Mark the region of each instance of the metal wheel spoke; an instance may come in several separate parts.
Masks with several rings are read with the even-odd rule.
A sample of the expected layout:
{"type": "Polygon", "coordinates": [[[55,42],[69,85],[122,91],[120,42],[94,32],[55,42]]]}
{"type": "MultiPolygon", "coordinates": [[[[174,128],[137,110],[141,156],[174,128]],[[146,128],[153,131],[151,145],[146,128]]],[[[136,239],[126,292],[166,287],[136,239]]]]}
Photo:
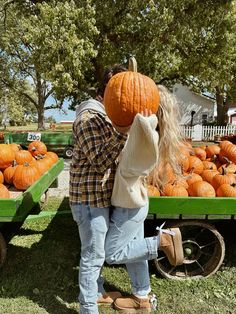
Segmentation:
{"type": "Polygon", "coordinates": [[[199,267],[200,267],[203,272],[204,272],[204,269],[201,264],[197,261],[196,262],[199,267]]]}
{"type": "Polygon", "coordinates": [[[195,235],[193,239],[195,239],[196,240],[198,236],[202,234],[203,233],[205,229],[204,228],[200,228],[202,229],[195,235]]]}
{"type": "Polygon", "coordinates": [[[200,246],[200,249],[202,249],[206,247],[210,246],[217,243],[217,241],[215,240],[205,245],[200,246]]]}
{"type": "Polygon", "coordinates": [[[162,261],[160,260],[166,259],[166,256],[163,256],[159,258],[156,258],[157,261],[162,261]]]}
{"type": "Polygon", "coordinates": [[[184,268],[185,276],[188,277],[188,271],[186,265],[184,265],[184,268]]]}
{"type": "Polygon", "coordinates": [[[212,254],[211,254],[207,252],[205,252],[201,250],[201,254],[202,254],[206,256],[212,257],[212,254]]]}
{"type": "Polygon", "coordinates": [[[176,267],[177,266],[172,266],[170,270],[169,269],[168,274],[170,274],[176,267]]]}

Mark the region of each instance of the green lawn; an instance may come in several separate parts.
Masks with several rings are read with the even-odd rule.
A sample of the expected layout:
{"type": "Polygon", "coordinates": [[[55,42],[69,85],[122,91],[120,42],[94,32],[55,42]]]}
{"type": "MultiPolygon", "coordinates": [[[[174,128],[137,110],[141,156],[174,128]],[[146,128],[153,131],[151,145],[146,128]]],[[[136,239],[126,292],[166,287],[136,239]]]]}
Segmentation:
{"type": "MultiPolygon", "coordinates": [[[[62,211],[69,210],[68,199],[50,199],[44,210],[48,212],[57,211],[57,215],[36,219],[31,219],[26,221],[18,232],[9,243],[6,263],[0,271],[0,314],[41,314],[48,313],[53,314],[78,313],[79,307],[77,301],[78,288],[77,281],[79,254],[79,239],[76,225],[69,214],[62,214],[62,211]]],[[[158,274],[152,262],[150,262],[150,273],[153,292],[158,296],[159,304],[159,310],[155,313],[166,314],[200,314],[236,313],[236,252],[234,239],[236,231],[235,224],[222,227],[226,242],[226,256],[224,266],[211,278],[199,280],[174,281],[161,278],[158,274]]],[[[119,290],[124,294],[130,293],[130,283],[124,266],[110,267],[106,265],[104,269],[107,290],[119,290]]],[[[115,313],[110,307],[104,306],[100,308],[100,313],[115,313]]]]}

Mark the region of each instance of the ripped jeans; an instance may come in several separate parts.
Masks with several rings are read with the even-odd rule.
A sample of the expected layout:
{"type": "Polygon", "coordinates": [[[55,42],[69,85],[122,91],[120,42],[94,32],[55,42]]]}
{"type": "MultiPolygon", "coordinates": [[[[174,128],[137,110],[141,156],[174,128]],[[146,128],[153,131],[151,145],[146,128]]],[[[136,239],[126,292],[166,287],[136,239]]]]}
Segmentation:
{"type": "Polygon", "coordinates": [[[80,292],[79,296],[80,308],[80,314],[98,314],[97,300],[98,296],[104,293],[103,283],[101,275],[101,270],[105,259],[108,264],[126,264],[127,269],[131,282],[133,294],[141,295],[147,295],[150,291],[150,285],[148,265],[148,260],[153,259],[157,257],[157,249],[159,245],[159,236],[144,238],[144,224],[148,211],[148,205],[144,207],[136,209],[116,208],[91,208],[87,205],[79,204],[71,206],[73,217],[78,226],[81,243],[81,254],[79,272],[79,284],[80,292]]]}

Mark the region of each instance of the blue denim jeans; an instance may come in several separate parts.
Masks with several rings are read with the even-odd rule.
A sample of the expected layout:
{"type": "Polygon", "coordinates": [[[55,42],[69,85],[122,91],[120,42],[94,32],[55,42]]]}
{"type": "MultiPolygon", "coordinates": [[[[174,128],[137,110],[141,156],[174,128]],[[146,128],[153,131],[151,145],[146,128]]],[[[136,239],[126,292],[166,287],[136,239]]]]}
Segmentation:
{"type": "Polygon", "coordinates": [[[103,282],[101,275],[101,271],[105,258],[108,264],[126,264],[127,270],[131,280],[132,289],[132,293],[140,295],[147,295],[150,291],[150,286],[147,260],[152,259],[157,257],[157,249],[159,245],[159,237],[144,238],[144,221],[147,215],[148,209],[148,205],[142,208],[134,209],[116,208],[112,209],[108,208],[91,208],[86,205],[78,205],[71,206],[73,217],[78,226],[81,243],[81,252],[79,272],[79,284],[80,292],[79,296],[80,308],[80,314],[98,314],[97,300],[98,296],[104,293],[103,282]]]}

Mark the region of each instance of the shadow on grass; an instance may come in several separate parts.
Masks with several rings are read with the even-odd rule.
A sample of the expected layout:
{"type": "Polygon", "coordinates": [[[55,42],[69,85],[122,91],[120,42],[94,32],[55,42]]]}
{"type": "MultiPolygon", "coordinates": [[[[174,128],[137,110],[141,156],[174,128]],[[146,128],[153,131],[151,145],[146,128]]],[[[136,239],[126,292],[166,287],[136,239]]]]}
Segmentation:
{"type": "Polygon", "coordinates": [[[7,259],[0,273],[1,286],[0,297],[5,298],[15,298],[23,296],[31,300],[49,313],[55,314],[72,313],[78,313],[77,310],[66,305],[76,301],[78,292],[77,279],[78,274],[79,248],[79,238],[77,228],[70,214],[65,215],[61,215],[60,211],[69,209],[68,199],[64,198],[57,211],[56,216],[42,219],[28,221],[19,230],[16,236],[8,245],[7,259]]]}

